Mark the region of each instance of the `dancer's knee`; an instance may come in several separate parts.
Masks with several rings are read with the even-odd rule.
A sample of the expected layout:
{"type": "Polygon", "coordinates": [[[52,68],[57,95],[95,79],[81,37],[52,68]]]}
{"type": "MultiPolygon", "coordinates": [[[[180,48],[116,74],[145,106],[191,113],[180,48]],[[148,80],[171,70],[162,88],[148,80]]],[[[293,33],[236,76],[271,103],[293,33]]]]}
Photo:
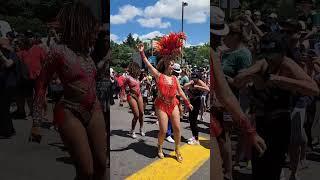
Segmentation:
{"type": "Polygon", "coordinates": [[[175,124],[172,124],[172,128],[175,133],[180,133],[180,126],[175,124]]]}

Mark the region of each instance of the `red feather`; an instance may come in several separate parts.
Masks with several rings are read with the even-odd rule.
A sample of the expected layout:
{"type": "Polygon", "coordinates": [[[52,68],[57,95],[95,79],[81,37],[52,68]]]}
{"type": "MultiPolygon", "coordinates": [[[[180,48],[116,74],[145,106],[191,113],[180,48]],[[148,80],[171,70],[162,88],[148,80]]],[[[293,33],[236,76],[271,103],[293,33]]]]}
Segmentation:
{"type": "Polygon", "coordinates": [[[185,33],[181,32],[179,33],[170,33],[167,35],[162,37],[156,44],[156,51],[162,56],[177,56],[181,53],[181,49],[183,46],[183,40],[186,40],[186,36],[185,33]]]}

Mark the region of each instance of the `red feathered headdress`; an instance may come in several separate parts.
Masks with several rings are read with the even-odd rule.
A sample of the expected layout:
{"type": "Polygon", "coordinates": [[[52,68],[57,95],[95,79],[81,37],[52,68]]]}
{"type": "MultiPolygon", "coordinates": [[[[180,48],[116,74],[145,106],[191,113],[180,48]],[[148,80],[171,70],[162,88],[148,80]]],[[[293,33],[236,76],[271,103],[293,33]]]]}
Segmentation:
{"type": "Polygon", "coordinates": [[[180,55],[181,51],[181,49],[183,46],[183,40],[186,40],[186,36],[185,33],[181,32],[179,33],[169,33],[168,35],[164,36],[159,40],[161,41],[156,42],[155,49],[159,54],[160,56],[164,57],[168,57],[168,56],[172,57],[176,57],[180,55]]]}

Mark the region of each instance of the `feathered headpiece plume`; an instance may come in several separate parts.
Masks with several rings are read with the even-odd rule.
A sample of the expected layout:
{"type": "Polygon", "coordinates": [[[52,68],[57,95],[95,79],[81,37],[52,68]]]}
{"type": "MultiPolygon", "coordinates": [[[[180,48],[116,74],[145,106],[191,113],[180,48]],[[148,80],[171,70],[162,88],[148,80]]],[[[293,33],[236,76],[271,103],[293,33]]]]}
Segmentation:
{"type": "Polygon", "coordinates": [[[160,56],[165,57],[172,57],[174,58],[180,55],[182,47],[183,47],[183,40],[186,40],[186,36],[185,33],[181,32],[179,33],[170,33],[167,35],[163,36],[160,40],[161,41],[156,42],[155,46],[155,50],[159,53],[160,56]]]}

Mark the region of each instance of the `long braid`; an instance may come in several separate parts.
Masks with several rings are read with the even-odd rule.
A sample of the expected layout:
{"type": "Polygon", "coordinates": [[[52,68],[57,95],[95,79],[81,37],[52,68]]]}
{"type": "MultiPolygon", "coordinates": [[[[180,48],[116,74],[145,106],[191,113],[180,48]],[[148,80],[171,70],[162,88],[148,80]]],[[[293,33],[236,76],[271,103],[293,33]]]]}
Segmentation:
{"type": "Polygon", "coordinates": [[[78,53],[87,54],[89,50],[90,46],[91,38],[97,24],[98,23],[96,19],[92,14],[89,8],[78,2],[74,4],[69,4],[62,8],[57,17],[57,18],[61,25],[62,29],[62,43],[66,44],[69,48],[78,53]]]}

